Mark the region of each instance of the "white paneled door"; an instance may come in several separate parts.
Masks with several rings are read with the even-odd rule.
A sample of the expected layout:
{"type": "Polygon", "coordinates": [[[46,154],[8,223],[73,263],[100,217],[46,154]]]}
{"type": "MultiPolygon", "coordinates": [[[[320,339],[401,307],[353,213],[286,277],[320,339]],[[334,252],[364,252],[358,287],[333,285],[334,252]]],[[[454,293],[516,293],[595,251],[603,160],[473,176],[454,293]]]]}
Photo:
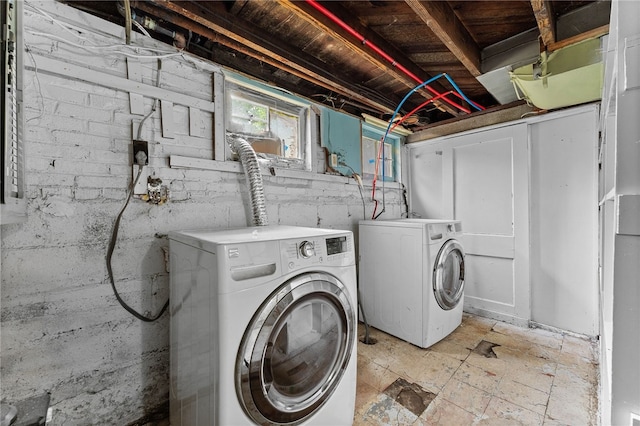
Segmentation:
{"type": "Polygon", "coordinates": [[[433,142],[416,143],[406,146],[405,159],[408,166],[409,203],[413,214],[424,218],[453,219],[461,220],[463,231],[462,243],[467,254],[466,265],[465,310],[484,314],[516,323],[526,324],[530,318],[529,239],[529,169],[527,124],[519,124],[452,137],[433,142]]]}

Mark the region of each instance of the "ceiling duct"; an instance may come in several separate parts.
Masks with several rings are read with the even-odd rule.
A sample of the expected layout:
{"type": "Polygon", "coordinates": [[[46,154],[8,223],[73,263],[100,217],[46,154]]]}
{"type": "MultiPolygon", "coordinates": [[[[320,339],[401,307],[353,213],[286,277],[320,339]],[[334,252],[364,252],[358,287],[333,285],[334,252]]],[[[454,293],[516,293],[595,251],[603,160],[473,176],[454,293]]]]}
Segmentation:
{"type": "MultiPolygon", "coordinates": [[[[594,64],[602,59],[593,59],[596,52],[590,51],[590,47],[572,48],[580,42],[559,50],[567,50],[563,54],[540,52],[539,28],[532,29],[485,48],[481,53],[481,66],[482,74],[476,78],[494,97],[502,105],[522,99],[524,86],[528,87],[525,91],[540,91],[534,88],[535,84],[522,83],[519,87],[522,93],[516,93],[513,81],[526,80],[524,67],[530,67],[532,81],[537,70],[535,64],[544,64],[557,72],[559,68],[565,72],[575,68],[581,68],[578,72],[564,75],[568,77],[574,75],[579,80],[562,82],[563,90],[568,96],[565,100],[556,102],[542,101],[544,105],[552,106],[558,103],[566,103],[573,97],[567,93],[580,91],[584,88],[579,84],[590,83],[588,91],[594,92],[600,84],[594,76],[586,77],[598,67],[594,64]],[[565,62],[565,58],[578,61],[573,65],[565,62]],[[586,64],[594,66],[590,68],[584,68],[586,64]]],[[[557,18],[556,25],[558,40],[565,41],[572,37],[609,24],[610,0],[595,1],[595,2],[557,18]]],[[[573,96],[576,105],[579,100],[594,97],[593,96],[573,96]]],[[[532,95],[539,100],[542,92],[532,95]]],[[[563,80],[554,78],[554,84],[563,80]]],[[[529,100],[529,95],[523,95],[529,100]]],[[[533,102],[536,107],[542,108],[533,102]]]]}
{"type": "Polygon", "coordinates": [[[484,49],[481,54],[481,58],[482,62],[481,67],[483,73],[477,79],[494,97],[501,104],[507,104],[519,100],[511,82],[509,73],[513,68],[535,63],[538,60],[540,51],[538,39],[539,31],[535,28],[495,44],[484,49]]]}
{"type": "Polygon", "coordinates": [[[513,85],[517,87],[519,96],[538,108],[545,109],[554,109],[593,101],[601,99],[604,66],[602,57],[601,38],[596,38],[577,43],[558,50],[551,53],[543,52],[538,62],[514,69],[510,74],[513,85]]]}

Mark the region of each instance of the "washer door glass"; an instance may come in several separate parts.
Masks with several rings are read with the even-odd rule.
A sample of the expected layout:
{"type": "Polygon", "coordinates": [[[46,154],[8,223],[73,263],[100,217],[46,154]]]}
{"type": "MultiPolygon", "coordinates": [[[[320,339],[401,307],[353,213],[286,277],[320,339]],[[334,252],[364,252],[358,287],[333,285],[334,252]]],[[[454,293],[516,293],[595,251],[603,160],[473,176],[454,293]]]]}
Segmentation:
{"type": "Polygon", "coordinates": [[[447,241],[441,248],[435,261],[433,273],[433,288],[436,300],[441,308],[445,310],[450,310],[457,306],[463,296],[464,284],[464,252],[462,247],[456,240],[452,239],[447,241]]]}
{"type": "Polygon", "coordinates": [[[311,415],[327,401],[339,383],[351,356],[356,334],[355,312],[346,289],[340,281],[328,274],[310,273],[289,280],[269,297],[254,316],[245,333],[239,351],[236,366],[236,390],[246,413],[258,424],[298,424],[311,415]]]}

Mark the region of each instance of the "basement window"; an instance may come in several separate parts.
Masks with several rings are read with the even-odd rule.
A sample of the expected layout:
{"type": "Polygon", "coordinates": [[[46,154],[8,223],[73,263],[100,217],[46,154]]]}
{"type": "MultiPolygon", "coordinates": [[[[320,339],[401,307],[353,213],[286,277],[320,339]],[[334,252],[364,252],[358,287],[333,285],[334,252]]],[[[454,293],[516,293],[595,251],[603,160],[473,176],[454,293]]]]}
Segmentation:
{"type": "Polygon", "coordinates": [[[306,158],[307,150],[308,119],[309,107],[298,102],[293,98],[282,94],[276,93],[275,89],[264,89],[258,86],[251,86],[227,79],[225,83],[225,100],[226,132],[243,137],[250,143],[260,158],[267,160],[271,165],[299,169],[306,169],[305,164],[310,163],[306,158]]]}
{"type": "Polygon", "coordinates": [[[362,124],[362,165],[363,177],[367,179],[373,179],[376,172],[376,157],[380,156],[378,163],[377,179],[383,179],[383,172],[385,181],[399,181],[399,163],[400,137],[392,134],[386,136],[384,146],[384,153],[380,149],[381,141],[384,135],[385,131],[372,126],[362,124]]]}

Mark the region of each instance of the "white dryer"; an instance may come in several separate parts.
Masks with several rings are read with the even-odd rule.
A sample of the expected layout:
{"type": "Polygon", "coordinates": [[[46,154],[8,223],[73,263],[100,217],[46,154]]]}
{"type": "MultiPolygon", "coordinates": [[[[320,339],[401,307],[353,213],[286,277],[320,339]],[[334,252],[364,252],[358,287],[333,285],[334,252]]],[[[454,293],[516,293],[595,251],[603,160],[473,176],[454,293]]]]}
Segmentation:
{"type": "Polygon", "coordinates": [[[349,231],[342,231],[282,226],[266,226],[214,232],[190,231],[170,233],[170,416],[172,425],[308,425],[352,425],[354,412],[356,385],[356,351],[357,319],[356,278],[353,234],[349,231]]]}
{"type": "Polygon", "coordinates": [[[452,220],[400,219],[396,220],[368,220],[359,222],[359,287],[362,307],[368,322],[371,326],[421,347],[426,348],[443,339],[460,325],[462,320],[464,289],[464,251],[459,241],[461,233],[461,222],[452,220]]]}

